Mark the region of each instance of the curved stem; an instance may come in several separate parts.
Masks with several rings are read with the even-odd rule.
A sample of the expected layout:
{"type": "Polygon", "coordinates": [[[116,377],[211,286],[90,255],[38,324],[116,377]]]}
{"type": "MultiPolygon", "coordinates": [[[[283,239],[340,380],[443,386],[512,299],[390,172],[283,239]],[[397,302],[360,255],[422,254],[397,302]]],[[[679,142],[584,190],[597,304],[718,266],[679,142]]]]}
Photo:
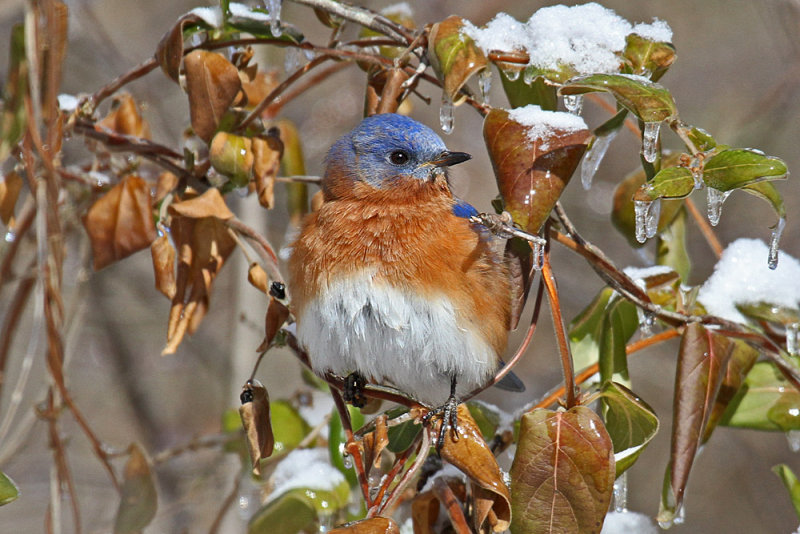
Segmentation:
{"type": "Polygon", "coordinates": [[[553,323],[559,348],[565,384],[565,390],[566,408],[572,408],[576,403],[574,369],[572,358],[562,316],[555,277],[551,267],[549,250],[545,250],[544,259],[542,269],[542,276],[548,295],[553,323]]]}

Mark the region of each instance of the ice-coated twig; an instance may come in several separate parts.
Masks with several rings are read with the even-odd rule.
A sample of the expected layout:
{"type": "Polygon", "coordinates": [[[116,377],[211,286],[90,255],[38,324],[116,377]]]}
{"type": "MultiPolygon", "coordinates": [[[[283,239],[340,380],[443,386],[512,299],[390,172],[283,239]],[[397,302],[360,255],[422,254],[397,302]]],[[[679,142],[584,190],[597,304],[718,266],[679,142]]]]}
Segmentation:
{"type": "Polygon", "coordinates": [[[513,226],[510,215],[506,212],[500,215],[496,214],[482,213],[469,217],[470,222],[484,226],[491,232],[499,237],[506,238],[517,237],[532,243],[542,246],[546,245],[547,241],[543,238],[537,235],[531,234],[513,226]]]}
{"type": "Polygon", "coordinates": [[[353,22],[382,34],[408,42],[411,42],[411,38],[402,27],[383,16],[363,8],[345,4],[332,0],[292,0],[293,2],[322,10],[342,18],[353,22]]]}

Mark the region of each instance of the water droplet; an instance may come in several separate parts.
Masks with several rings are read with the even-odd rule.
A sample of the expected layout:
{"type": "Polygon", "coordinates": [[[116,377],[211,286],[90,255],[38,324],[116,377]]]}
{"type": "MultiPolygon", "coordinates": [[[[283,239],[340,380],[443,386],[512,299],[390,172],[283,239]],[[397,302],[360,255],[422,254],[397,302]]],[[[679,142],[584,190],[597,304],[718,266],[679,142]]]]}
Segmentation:
{"type": "Polygon", "coordinates": [[[280,20],[281,14],[281,8],[282,0],[268,0],[268,9],[270,16],[270,31],[274,37],[280,37],[282,33],[280,20]]]}
{"type": "Polygon", "coordinates": [[[534,74],[535,74],[534,69],[530,68],[526,68],[524,69],[523,70],[523,82],[527,85],[529,85],[533,83],[535,77],[534,74]]]}
{"type": "Polygon", "coordinates": [[[294,47],[286,47],[284,59],[284,69],[287,74],[291,74],[297,70],[303,65],[305,58],[303,51],[301,49],[294,47]]]}
{"type": "Polygon", "coordinates": [[[635,220],[635,232],[637,241],[641,243],[645,242],[647,238],[651,238],[656,235],[660,213],[660,199],[653,201],[634,200],[635,220]]]}
{"type": "Polygon", "coordinates": [[[563,99],[566,110],[571,113],[575,115],[581,115],[583,104],[583,95],[564,95],[563,99]]]}
{"type": "Polygon", "coordinates": [[[505,68],[501,68],[503,73],[509,81],[513,82],[518,80],[522,71],[523,70],[516,66],[510,66],[510,65],[505,68]]]}
{"type": "Polygon", "coordinates": [[[544,260],[544,253],[545,249],[544,244],[537,241],[531,241],[532,250],[533,268],[536,270],[541,270],[543,266],[544,260]]]}
{"type": "Polygon", "coordinates": [[[796,453],[800,452],[800,430],[791,430],[786,432],[786,436],[788,444],[792,452],[796,453]]]}
{"type": "Polygon", "coordinates": [[[785,217],[781,217],[778,221],[774,230],[773,231],[770,242],[769,251],[768,264],[769,268],[773,270],[777,268],[778,264],[779,243],[786,224],[786,220],[785,217]]]}
{"type": "Polygon", "coordinates": [[[701,168],[697,167],[693,167],[692,175],[694,182],[694,189],[697,190],[702,188],[704,184],[703,179],[703,172],[701,168]]]}
{"type": "Polygon", "coordinates": [[[786,348],[789,353],[794,356],[800,355],[800,346],[797,344],[800,340],[799,336],[800,332],[800,323],[792,323],[786,327],[786,348]]]}
{"type": "Polygon", "coordinates": [[[442,98],[439,117],[442,131],[447,134],[452,133],[454,124],[454,105],[452,101],[444,92],[442,98]]]}
{"type": "Polygon", "coordinates": [[[305,58],[309,61],[313,60],[317,55],[316,51],[312,49],[302,49],[304,54],[305,58]]]}
{"type": "Polygon", "coordinates": [[[582,184],[585,190],[590,189],[594,177],[611,143],[619,130],[615,130],[605,135],[596,137],[590,148],[587,151],[581,163],[581,178],[582,184]]]}
{"type": "Polygon", "coordinates": [[[627,511],[627,501],[628,489],[627,472],[623,472],[615,481],[613,487],[613,495],[612,506],[615,511],[621,513],[627,511]]]}
{"type": "Polygon", "coordinates": [[[346,452],[344,448],[344,444],[340,444],[340,453],[342,454],[343,464],[346,469],[353,469],[353,460],[351,455],[346,452]]]}
{"type": "Polygon", "coordinates": [[[478,81],[479,89],[481,97],[481,102],[486,105],[490,104],[489,103],[489,94],[491,89],[492,79],[492,74],[490,68],[486,68],[480,72],[478,76],[478,81]]]}
{"type": "Polygon", "coordinates": [[[660,130],[661,122],[645,122],[644,129],[642,136],[643,143],[642,148],[642,153],[645,161],[652,163],[656,160],[658,145],[658,139],[660,130]]]}
{"type": "Polygon", "coordinates": [[[732,191],[723,192],[711,187],[707,187],[707,214],[709,221],[712,226],[716,226],[718,224],[721,214],[723,204],[732,191]]]}

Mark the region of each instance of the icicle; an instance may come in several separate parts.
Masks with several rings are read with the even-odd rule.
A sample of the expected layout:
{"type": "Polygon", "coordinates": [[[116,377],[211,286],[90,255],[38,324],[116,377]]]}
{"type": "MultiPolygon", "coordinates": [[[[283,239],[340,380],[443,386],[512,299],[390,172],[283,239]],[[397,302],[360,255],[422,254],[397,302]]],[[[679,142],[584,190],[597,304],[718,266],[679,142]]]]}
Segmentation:
{"type": "Polygon", "coordinates": [[[637,241],[641,243],[645,242],[647,238],[651,238],[656,236],[660,214],[660,199],[653,201],[634,200],[635,220],[635,232],[637,241]]]}
{"type": "Polygon", "coordinates": [[[310,61],[314,59],[317,55],[316,51],[312,49],[302,49],[306,60],[310,61]]]}
{"type": "Polygon", "coordinates": [[[692,175],[694,182],[694,189],[697,190],[702,188],[704,184],[703,177],[703,171],[696,159],[691,168],[692,170],[692,175]]]}
{"type": "Polygon", "coordinates": [[[786,348],[788,353],[794,356],[800,355],[800,347],[798,346],[800,330],[800,323],[793,323],[786,326],[786,348]]]}
{"type": "Polygon", "coordinates": [[[501,70],[506,77],[509,81],[513,82],[519,79],[522,69],[518,68],[515,64],[504,69],[501,65],[501,70]]]}
{"type": "Polygon", "coordinates": [[[532,249],[533,268],[536,270],[541,270],[543,266],[544,258],[544,244],[537,241],[531,241],[532,249]]]}
{"type": "Polygon", "coordinates": [[[481,102],[485,105],[489,105],[489,95],[491,87],[492,81],[492,74],[490,68],[486,68],[480,72],[478,76],[478,82],[481,99],[481,102]]]}
{"type": "Polygon", "coordinates": [[[648,206],[645,223],[646,237],[651,238],[655,236],[657,232],[660,215],[661,199],[657,199],[648,206]]]}
{"type": "Polygon", "coordinates": [[[531,85],[534,79],[534,69],[531,69],[527,68],[523,70],[523,82],[527,85],[531,85]]]}
{"type": "Polygon", "coordinates": [[[284,59],[284,69],[287,74],[293,73],[303,65],[305,55],[301,49],[294,47],[286,47],[284,59]]]}
{"type": "Polygon", "coordinates": [[[768,264],[769,268],[773,270],[777,268],[778,262],[779,242],[785,227],[786,221],[785,217],[781,217],[778,221],[774,230],[773,231],[770,242],[769,251],[768,264]]]}
{"type": "Polygon", "coordinates": [[[596,137],[590,148],[587,151],[581,163],[581,176],[582,184],[585,190],[590,189],[594,177],[611,143],[619,130],[615,130],[605,135],[596,137]]]}
{"type": "Polygon", "coordinates": [[[707,213],[709,221],[712,226],[716,226],[718,224],[721,214],[723,204],[726,199],[730,195],[731,191],[723,192],[708,186],[707,191],[707,213]]]}
{"type": "Polygon", "coordinates": [[[583,103],[583,95],[564,95],[563,99],[566,110],[571,113],[575,115],[581,115],[583,103]]]}
{"type": "Polygon", "coordinates": [[[788,444],[792,452],[796,453],[800,452],[800,430],[791,430],[786,432],[786,436],[788,444]]]}
{"type": "Polygon", "coordinates": [[[14,242],[16,239],[16,233],[12,230],[8,230],[5,235],[4,237],[4,241],[8,243],[14,242]]]}
{"type": "Polygon", "coordinates": [[[452,101],[444,92],[442,98],[439,117],[442,131],[447,134],[452,133],[454,124],[454,105],[452,101]]]}
{"type": "Polygon", "coordinates": [[[274,37],[280,37],[282,33],[280,20],[282,0],[268,0],[268,9],[270,16],[270,31],[274,37]]]}
{"type": "Polygon", "coordinates": [[[615,481],[613,487],[613,491],[612,506],[614,511],[620,513],[627,512],[627,501],[628,489],[627,472],[623,472],[615,481]]]}
{"type": "Polygon", "coordinates": [[[661,122],[646,122],[644,126],[642,153],[645,160],[646,161],[651,163],[655,161],[657,154],[659,132],[660,130],[661,122]]]}

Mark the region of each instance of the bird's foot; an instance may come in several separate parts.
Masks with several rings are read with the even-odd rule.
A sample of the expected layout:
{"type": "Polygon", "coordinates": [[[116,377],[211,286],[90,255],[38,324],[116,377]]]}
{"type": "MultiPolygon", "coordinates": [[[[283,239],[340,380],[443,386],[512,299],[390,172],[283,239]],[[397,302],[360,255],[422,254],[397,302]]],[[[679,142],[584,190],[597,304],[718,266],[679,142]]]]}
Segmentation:
{"type": "Polygon", "coordinates": [[[343,399],[347,402],[358,408],[365,407],[367,400],[364,392],[364,388],[367,382],[364,376],[356,371],[346,377],[343,392],[343,399]]]}
{"type": "Polygon", "coordinates": [[[442,421],[436,442],[436,452],[440,455],[445,441],[445,437],[448,430],[452,433],[452,441],[458,441],[458,402],[455,395],[456,385],[456,381],[453,377],[451,384],[451,391],[449,396],[443,405],[435,409],[430,410],[423,418],[423,424],[428,425],[434,416],[441,416],[442,421]]]}

